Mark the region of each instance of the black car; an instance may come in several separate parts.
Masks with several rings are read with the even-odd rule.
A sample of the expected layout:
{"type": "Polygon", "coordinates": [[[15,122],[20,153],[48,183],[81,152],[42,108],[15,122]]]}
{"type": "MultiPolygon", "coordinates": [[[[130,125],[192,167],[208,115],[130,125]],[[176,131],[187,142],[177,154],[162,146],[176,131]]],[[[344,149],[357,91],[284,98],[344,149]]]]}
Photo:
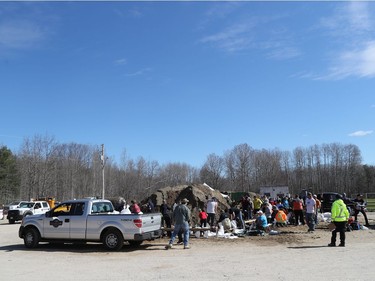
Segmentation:
{"type": "MultiPolygon", "coordinates": [[[[338,195],[339,194],[342,198],[342,194],[334,192],[326,192],[321,195],[321,199],[322,207],[321,206],[322,212],[331,212],[331,208],[333,203],[336,199],[336,195],[338,195]]],[[[353,200],[347,198],[345,199],[343,198],[345,204],[346,204],[349,211],[354,209],[355,203],[353,200]]]]}

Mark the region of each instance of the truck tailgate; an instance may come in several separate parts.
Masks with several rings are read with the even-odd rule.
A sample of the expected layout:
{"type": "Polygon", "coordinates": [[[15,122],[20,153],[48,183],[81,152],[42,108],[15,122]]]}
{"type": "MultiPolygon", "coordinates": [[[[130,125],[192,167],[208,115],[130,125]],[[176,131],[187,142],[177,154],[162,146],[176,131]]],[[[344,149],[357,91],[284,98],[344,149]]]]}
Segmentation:
{"type": "Polygon", "coordinates": [[[159,213],[152,213],[150,214],[145,214],[141,215],[142,223],[141,232],[145,233],[146,232],[151,232],[157,230],[159,230],[161,227],[161,214],[159,213]]]}

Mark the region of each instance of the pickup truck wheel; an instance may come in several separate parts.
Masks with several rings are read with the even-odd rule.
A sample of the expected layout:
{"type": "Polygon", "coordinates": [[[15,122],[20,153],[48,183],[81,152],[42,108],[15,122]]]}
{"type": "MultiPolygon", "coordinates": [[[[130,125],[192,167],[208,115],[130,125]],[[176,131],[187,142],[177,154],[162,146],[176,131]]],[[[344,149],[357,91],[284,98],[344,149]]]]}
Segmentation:
{"type": "Polygon", "coordinates": [[[124,240],[123,236],[121,232],[115,229],[111,230],[108,230],[103,236],[102,241],[105,247],[109,250],[119,250],[123,247],[124,241],[124,240]]]}
{"type": "Polygon", "coordinates": [[[28,248],[34,248],[38,246],[39,240],[39,234],[37,230],[33,228],[30,228],[26,229],[23,236],[24,238],[24,245],[28,248]]]}
{"type": "Polygon", "coordinates": [[[12,219],[7,220],[9,221],[9,224],[14,224],[16,222],[14,221],[16,220],[12,219]]]}

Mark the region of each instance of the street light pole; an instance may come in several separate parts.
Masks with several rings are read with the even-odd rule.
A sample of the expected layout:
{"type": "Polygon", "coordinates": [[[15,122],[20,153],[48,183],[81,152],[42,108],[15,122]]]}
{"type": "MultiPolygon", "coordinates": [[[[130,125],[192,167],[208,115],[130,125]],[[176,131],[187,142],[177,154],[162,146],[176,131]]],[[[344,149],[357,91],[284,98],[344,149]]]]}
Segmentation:
{"type": "Polygon", "coordinates": [[[105,169],[104,171],[105,166],[105,162],[104,149],[104,144],[102,144],[101,146],[102,150],[101,148],[101,154],[102,170],[102,199],[106,198],[105,197],[105,169]]]}

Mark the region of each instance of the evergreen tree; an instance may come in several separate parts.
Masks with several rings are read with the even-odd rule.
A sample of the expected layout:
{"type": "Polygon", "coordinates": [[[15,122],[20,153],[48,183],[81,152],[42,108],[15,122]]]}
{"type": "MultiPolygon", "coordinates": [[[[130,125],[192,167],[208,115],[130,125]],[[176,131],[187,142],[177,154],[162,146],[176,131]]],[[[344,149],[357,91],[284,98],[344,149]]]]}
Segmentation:
{"type": "Polygon", "coordinates": [[[5,203],[11,200],[18,198],[20,191],[20,180],[18,171],[16,158],[9,149],[5,146],[0,148],[0,202],[5,203]]]}

